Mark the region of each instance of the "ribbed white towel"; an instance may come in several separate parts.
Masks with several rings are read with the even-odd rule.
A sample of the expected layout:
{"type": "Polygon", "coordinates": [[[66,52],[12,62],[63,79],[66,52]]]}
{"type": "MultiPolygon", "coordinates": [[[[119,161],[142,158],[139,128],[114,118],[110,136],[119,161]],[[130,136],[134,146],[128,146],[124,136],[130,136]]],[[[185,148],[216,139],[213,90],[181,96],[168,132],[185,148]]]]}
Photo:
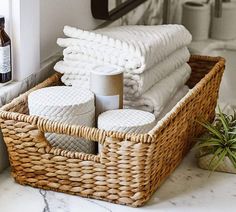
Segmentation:
{"type": "Polygon", "coordinates": [[[125,100],[124,103],[125,107],[128,108],[138,109],[154,113],[157,118],[167,104],[174,96],[179,89],[184,86],[184,85],[189,78],[191,73],[191,69],[189,65],[185,64],[180,68],[176,70],[176,71],[159,82],[155,85],[148,91],[138,98],[130,100],[125,100]]]}
{"type": "Polygon", "coordinates": [[[163,60],[174,51],[189,44],[192,38],[191,35],[183,25],[158,25],[154,26],[124,26],[100,29],[92,32],[79,29],[67,26],[64,27],[64,34],[71,38],[58,39],[57,43],[62,47],[69,47],[64,50],[64,55],[66,59],[77,60],[80,56],[82,54],[111,64],[118,65],[132,71],[132,73],[134,69],[137,73],[141,73],[156,64],[163,60]]]}
{"type": "Polygon", "coordinates": [[[90,62],[80,60],[76,62],[72,62],[60,61],[55,64],[54,69],[59,72],[63,74],[64,74],[61,78],[61,80],[65,85],[70,86],[81,87],[89,89],[89,84],[90,72],[101,66],[105,68],[107,68],[107,66],[105,65],[100,65],[90,62]]]}
{"type": "MultiPolygon", "coordinates": [[[[190,54],[186,46],[176,51],[169,56],[164,60],[143,73],[139,74],[128,72],[124,69],[124,91],[125,97],[138,97],[144,93],[148,90],[155,84],[162,79],[180,67],[189,60],[190,54]]],[[[90,72],[91,71],[99,66],[104,66],[104,68],[109,65],[99,65],[102,64],[100,61],[86,60],[81,58],[76,61],[60,61],[56,64],[54,68],[59,72],[64,74],[61,79],[65,85],[79,86],[89,88],[89,84],[90,72]]],[[[116,68],[120,67],[114,66],[116,68]]]]}
{"type": "Polygon", "coordinates": [[[138,97],[140,96],[150,89],[150,88],[170,74],[174,72],[175,70],[179,68],[189,60],[190,56],[190,54],[187,48],[187,46],[176,51],[169,56],[164,60],[141,74],[137,74],[125,73],[124,83],[125,85],[124,92],[126,97],[129,98],[134,97],[138,97]]]}

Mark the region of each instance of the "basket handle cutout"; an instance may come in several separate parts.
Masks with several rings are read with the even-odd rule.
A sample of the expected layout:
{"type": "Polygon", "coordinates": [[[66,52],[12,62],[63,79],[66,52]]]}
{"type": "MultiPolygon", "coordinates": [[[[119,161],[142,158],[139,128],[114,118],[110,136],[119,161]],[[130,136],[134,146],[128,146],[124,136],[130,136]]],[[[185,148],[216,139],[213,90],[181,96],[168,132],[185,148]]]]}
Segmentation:
{"type": "Polygon", "coordinates": [[[38,118],[37,125],[39,130],[43,132],[62,134],[73,136],[78,138],[82,138],[89,141],[97,142],[102,145],[106,142],[106,138],[108,137],[126,140],[134,142],[141,142],[145,141],[145,143],[149,143],[153,140],[153,136],[149,134],[142,134],[128,133],[112,131],[107,131],[100,129],[85,126],[75,125],[66,124],[62,122],[51,121],[47,119],[39,117],[38,118]]]}
{"type": "Polygon", "coordinates": [[[81,138],[87,142],[97,142],[102,145],[104,146],[107,135],[106,131],[88,127],[83,126],[66,124],[61,122],[52,121],[42,118],[39,117],[37,124],[39,130],[43,136],[39,137],[41,142],[47,142],[51,148],[50,152],[56,154],[57,154],[59,151],[61,156],[61,152],[65,153],[67,157],[71,154],[73,157],[79,158],[85,160],[90,160],[98,162],[100,162],[101,157],[103,152],[103,150],[98,154],[91,154],[83,152],[78,152],[61,149],[58,147],[51,147],[46,137],[45,138],[45,133],[53,133],[61,135],[65,135],[74,137],[79,138],[81,138]]]}

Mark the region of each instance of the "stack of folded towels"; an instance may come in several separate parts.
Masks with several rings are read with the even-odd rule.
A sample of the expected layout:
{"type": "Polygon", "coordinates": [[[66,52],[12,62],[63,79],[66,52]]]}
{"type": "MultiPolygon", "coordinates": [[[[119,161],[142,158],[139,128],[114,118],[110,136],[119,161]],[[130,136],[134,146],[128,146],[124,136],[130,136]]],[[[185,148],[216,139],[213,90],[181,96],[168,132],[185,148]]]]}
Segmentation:
{"type": "Polygon", "coordinates": [[[90,72],[99,66],[113,66],[114,68],[123,69],[124,73],[124,104],[125,108],[131,108],[143,110],[154,113],[156,117],[160,116],[170,105],[174,105],[188,92],[188,88],[184,86],[191,74],[191,69],[187,62],[190,56],[187,46],[191,42],[192,36],[182,25],[160,25],[156,26],[124,26],[100,29],[93,31],[87,31],[67,26],[64,27],[64,34],[69,38],[58,38],[58,45],[65,48],[63,52],[64,60],[58,62],[55,66],[55,70],[63,74],[62,81],[65,85],[89,88],[89,84],[90,72]]]}

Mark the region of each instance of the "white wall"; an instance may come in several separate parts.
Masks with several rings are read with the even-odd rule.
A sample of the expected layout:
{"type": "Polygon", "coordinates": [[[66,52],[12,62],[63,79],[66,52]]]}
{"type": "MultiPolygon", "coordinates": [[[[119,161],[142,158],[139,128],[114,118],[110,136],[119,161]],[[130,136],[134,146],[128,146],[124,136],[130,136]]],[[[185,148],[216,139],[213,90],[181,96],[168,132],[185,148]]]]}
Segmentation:
{"type": "Polygon", "coordinates": [[[80,27],[86,29],[92,29],[102,22],[98,20],[93,19],[91,12],[90,5],[91,0],[40,0],[40,38],[41,36],[40,45],[41,62],[45,60],[55,53],[60,49],[56,43],[56,38],[63,36],[63,29],[64,25],[68,25],[80,27]]]}
{"type": "Polygon", "coordinates": [[[40,44],[39,35],[39,0],[1,0],[0,5],[0,14],[5,16],[6,22],[6,32],[10,35],[12,43],[12,50],[13,66],[14,80],[20,81],[24,79],[33,73],[40,71],[40,54],[39,56],[40,49],[39,42],[40,44]]]}
{"type": "Polygon", "coordinates": [[[0,10],[0,15],[1,15],[5,16],[6,28],[7,33],[9,34],[11,33],[10,26],[10,4],[9,0],[1,0],[0,5],[1,3],[0,10]]]}
{"type": "Polygon", "coordinates": [[[40,71],[40,53],[39,20],[39,4],[40,0],[11,0],[12,16],[11,15],[12,22],[11,20],[12,28],[12,34],[13,60],[13,69],[14,79],[20,81],[24,79],[32,74],[40,71]]]}
{"type": "Polygon", "coordinates": [[[90,0],[1,0],[0,14],[6,16],[6,30],[12,38],[13,48],[13,58],[14,80],[22,80],[32,74],[40,71],[40,64],[60,50],[56,43],[56,39],[59,37],[63,37],[63,29],[64,25],[68,25],[80,27],[86,29],[92,29],[102,23],[101,21],[93,19],[91,12],[90,0]]]}

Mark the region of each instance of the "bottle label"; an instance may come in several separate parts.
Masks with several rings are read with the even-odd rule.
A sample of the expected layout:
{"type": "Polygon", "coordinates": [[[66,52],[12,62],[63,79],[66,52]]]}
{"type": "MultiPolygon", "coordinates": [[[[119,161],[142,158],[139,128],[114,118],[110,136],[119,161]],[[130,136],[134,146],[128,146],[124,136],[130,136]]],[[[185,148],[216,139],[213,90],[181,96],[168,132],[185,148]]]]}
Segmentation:
{"type": "Polygon", "coordinates": [[[99,114],[106,111],[110,110],[119,109],[119,95],[109,96],[96,95],[96,106],[97,114],[99,114]]]}
{"type": "Polygon", "coordinates": [[[11,70],[11,58],[10,45],[4,47],[0,47],[0,74],[4,74],[10,72],[11,70]]]}

